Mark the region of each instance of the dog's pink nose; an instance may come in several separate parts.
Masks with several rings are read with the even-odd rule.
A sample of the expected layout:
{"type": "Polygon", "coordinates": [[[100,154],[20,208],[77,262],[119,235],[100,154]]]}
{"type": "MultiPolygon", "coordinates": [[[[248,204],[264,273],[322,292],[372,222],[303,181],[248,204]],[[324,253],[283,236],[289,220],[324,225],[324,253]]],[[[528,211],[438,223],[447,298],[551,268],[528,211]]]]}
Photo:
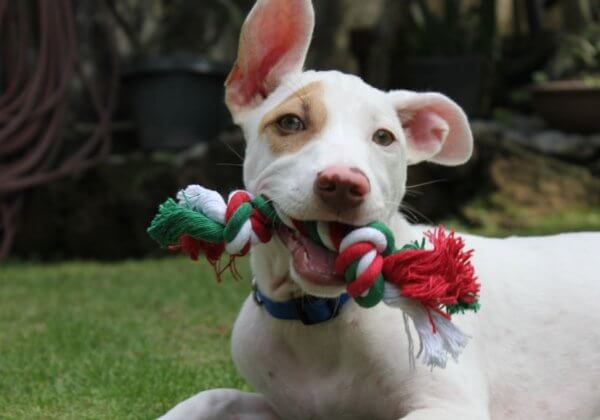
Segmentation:
{"type": "Polygon", "coordinates": [[[343,210],[357,207],[364,202],[365,197],[370,191],[370,184],[366,175],[359,168],[338,165],[330,167],[318,173],[314,185],[314,192],[328,207],[336,211],[343,211],[343,210]]]}

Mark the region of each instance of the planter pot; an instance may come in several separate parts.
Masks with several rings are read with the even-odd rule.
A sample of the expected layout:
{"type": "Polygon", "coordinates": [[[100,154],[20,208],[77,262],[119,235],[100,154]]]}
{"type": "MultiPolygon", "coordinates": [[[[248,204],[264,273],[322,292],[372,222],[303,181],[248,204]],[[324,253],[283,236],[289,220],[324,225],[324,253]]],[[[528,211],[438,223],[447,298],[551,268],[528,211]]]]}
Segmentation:
{"type": "Polygon", "coordinates": [[[535,109],[546,122],[550,126],[564,131],[582,133],[589,133],[600,132],[600,87],[587,86],[583,81],[563,81],[547,82],[533,87],[533,100],[535,109]]]}
{"type": "Polygon", "coordinates": [[[180,150],[201,142],[215,139],[228,120],[226,109],[224,103],[224,91],[223,87],[229,66],[205,60],[182,56],[164,56],[137,62],[129,67],[123,76],[125,90],[137,128],[142,148],[146,150],[180,150]]]}
{"type": "Polygon", "coordinates": [[[448,96],[458,103],[470,117],[479,114],[482,102],[484,58],[477,56],[460,56],[458,57],[434,57],[412,58],[397,61],[396,67],[393,71],[394,76],[394,86],[398,88],[419,91],[431,91],[440,92],[448,96]]]}

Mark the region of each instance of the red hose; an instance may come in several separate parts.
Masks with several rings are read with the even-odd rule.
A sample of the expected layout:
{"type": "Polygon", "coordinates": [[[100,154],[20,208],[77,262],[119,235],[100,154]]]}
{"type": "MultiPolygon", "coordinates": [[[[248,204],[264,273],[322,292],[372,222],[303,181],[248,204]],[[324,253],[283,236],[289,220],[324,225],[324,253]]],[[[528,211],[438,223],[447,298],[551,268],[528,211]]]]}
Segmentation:
{"type": "Polygon", "coordinates": [[[15,237],[18,214],[26,190],[52,181],[64,176],[87,169],[101,162],[109,152],[111,141],[110,120],[116,104],[118,84],[118,63],[116,51],[107,28],[107,42],[113,54],[113,64],[109,88],[105,94],[101,95],[95,83],[84,73],[78,54],[74,8],[71,0],[39,1],[33,3],[0,0],[0,51],[3,55],[2,63],[5,89],[0,95],[0,260],[7,257],[15,237]],[[69,105],[69,90],[77,78],[87,92],[98,120],[97,127],[89,138],[68,149],[64,147],[63,137],[69,105]],[[31,22],[38,22],[37,31],[32,28],[31,22]],[[32,35],[38,33],[39,39],[33,40],[32,35]],[[37,12],[37,21],[32,15],[37,12]],[[31,11],[28,5],[34,5],[31,11]]]}

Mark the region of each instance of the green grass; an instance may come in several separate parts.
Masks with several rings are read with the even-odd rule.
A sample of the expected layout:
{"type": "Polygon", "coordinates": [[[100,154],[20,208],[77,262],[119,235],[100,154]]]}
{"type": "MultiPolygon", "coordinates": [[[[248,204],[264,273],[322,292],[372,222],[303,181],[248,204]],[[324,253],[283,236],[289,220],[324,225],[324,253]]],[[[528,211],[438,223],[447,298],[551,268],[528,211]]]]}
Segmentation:
{"type": "Polygon", "coordinates": [[[470,218],[479,222],[474,226],[457,219],[450,219],[445,222],[446,226],[454,228],[459,231],[468,232],[479,235],[494,237],[551,235],[566,232],[600,231],[600,209],[572,209],[558,213],[543,215],[522,212],[511,215],[500,212],[494,213],[485,208],[473,207],[469,211],[470,218]]]}
{"type": "MultiPolygon", "coordinates": [[[[236,372],[230,357],[229,344],[231,328],[237,312],[250,289],[247,261],[239,263],[244,280],[237,282],[227,275],[218,285],[208,263],[196,264],[182,258],[105,264],[75,262],[59,264],[37,264],[15,263],[0,267],[0,418],[22,419],[151,418],[163,413],[178,402],[204,389],[219,387],[249,388],[236,372]]],[[[600,230],[600,215],[597,211],[564,213],[555,217],[524,217],[504,218],[473,206],[475,218],[481,221],[481,227],[466,226],[456,219],[445,224],[462,230],[496,236],[551,233],[567,230],[600,230]]]]}
{"type": "Polygon", "coordinates": [[[238,376],[230,358],[229,343],[231,328],[242,301],[249,292],[248,270],[245,261],[240,264],[245,280],[236,282],[228,276],[217,285],[209,266],[178,259],[109,264],[87,263],[68,263],[52,265],[10,264],[0,269],[0,418],[45,419],[126,418],[154,418],[183,399],[204,389],[218,387],[248,388],[242,378],[238,376]]]}

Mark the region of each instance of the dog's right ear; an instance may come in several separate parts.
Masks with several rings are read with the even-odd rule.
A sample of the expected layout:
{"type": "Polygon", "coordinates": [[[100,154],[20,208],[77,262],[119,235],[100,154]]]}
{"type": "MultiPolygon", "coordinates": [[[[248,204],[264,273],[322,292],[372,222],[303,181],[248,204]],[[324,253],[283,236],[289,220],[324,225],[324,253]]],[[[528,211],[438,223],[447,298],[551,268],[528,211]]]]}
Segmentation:
{"type": "Polygon", "coordinates": [[[248,16],[242,28],[238,50],[237,60],[226,81],[226,103],[235,119],[236,115],[259,104],[277,87],[285,75],[302,70],[314,26],[314,12],[311,0],[258,0],[248,16]]]}

